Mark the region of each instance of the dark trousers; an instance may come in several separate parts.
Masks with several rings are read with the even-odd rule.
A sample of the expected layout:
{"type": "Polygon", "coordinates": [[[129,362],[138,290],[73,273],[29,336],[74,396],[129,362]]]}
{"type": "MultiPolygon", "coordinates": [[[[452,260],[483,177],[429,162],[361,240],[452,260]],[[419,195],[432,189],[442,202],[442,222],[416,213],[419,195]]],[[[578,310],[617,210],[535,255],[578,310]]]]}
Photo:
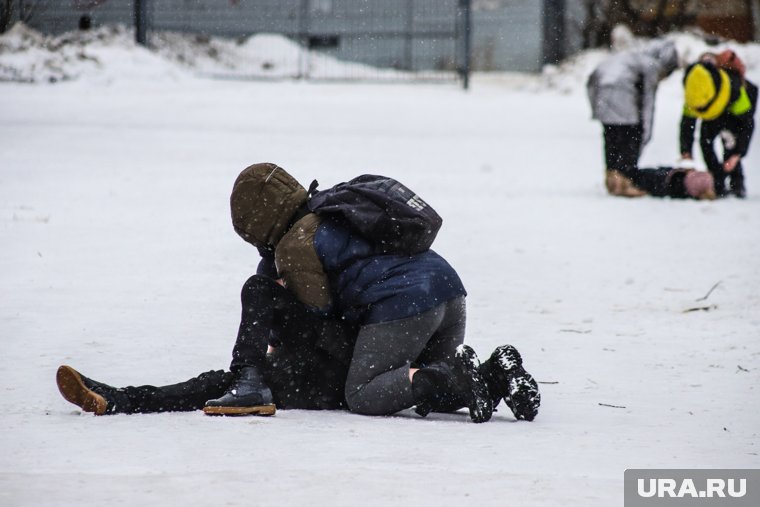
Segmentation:
{"type": "Polygon", "coordinates": [[[113,396],[115,401],[116,413],[149,413],[179,411],[191,411],[201,409],[207,400],[217,398],[223,395],[233,381],[234,375],[230,372],[218,370],[203,373],[186,381],[172,385],[160,386],[147,385],[118,388],[113,396]]]}
{"type": "Polygon", "coordinates": [[[232,372],[210,371],[181,383],[164,386],[145,385],[118,389],[119,397],[123,402],[117,412],[138,413],[199,410],[209,400],[222,396],[231,385],[235,377],[233,372],[246,365],[259,368],[272,392],[275,404],[281,409],[336,409],[345,407],[344,387],[357,330],[341,321],[323,319],[311,312],[286,289],[267,277],[255,274],[244,284],[241,295],[242,315],[231,366],[232,372]],[[276,348],[274,353],[266,354],[269,343],[276,348]]]}
{"type": "Polygon", "coordinates": [[[465,297],[461,296],[439,305],[421,314],[398,320],[370,324],[360,327],[346,385],[346,397],[350,411],[367,415],[388,415],[413,406],[416,402],[409,377],[410,366],[423,367],[427,364],[442,361],[449,361],[455,356],[456,348],[464,342],[466,319],[465,297]]]}
{"type": "Polygon", "coordinates": [[[633,125],[617,125],[603,124],[605,157],[606,170],[616,170],[631,178],[637,169],[641,148],[643,130],[641,124],[633,125]]]}
{"type": "MultiPolygon", "coordinates": [[[[305,362],[301,358],[293,357],[281,352],[268,356],[264,372],[265,380],[272,390],[274,401],[279,409],[331,410],[345,408],[344,388],[347,366],[321,351],[315,350],[314,356],[305,362]]],[[[232,372],[219,370],[204,373],[180,383],[163,386],[146,385],[125,387],[116,389],[116,413],[151,413],[200,410],[208,400],[221,397],[233,383],[235,376],[232,372]]]]}
{"type": "Polygon", "coordinates": [[[240,367],[251,366],[259,368],[273,393],[275,404],[282,408],[331,409],[345,406],[344,395],[344,385],[357,331],[341,321],[326,319],[312,312],[288,290],[269,277],[255,274],[245,282],[241,292],[242,316],[229,370],[236,372],[240,367]],[[277,350],[267,357],[268,344],[277,350]]]}
{"type": "Polygon", "coordinates": [[[723,160],[719,159],[715,151],[714,141],[717,137],[721,136],[721,132],[725,131],[734,135],[737,129],[732,124],[732,118],[728,117],[725,119],[721,118],[711,121],[703,121],[700,130],[700,146],[707,169],[713,174],[716,195],[723,196],[727,194],[725,183],[727,177],[729,177],[731,190],[744,190],[744,179],[743,168],[740,160],[732,172],[728,173],[723,170],[723,161],[727,160],[732,154],[731,146],[727,146],[725,138],[721,138],[724,153],[723,160]]]}
{"type": "Polygon", "coordinates": [[[245,282],[241,291],[241,299],[242,313],[236,341],[233,349],[230,370],[234,372],[245,366],[253,366],[261,369],[265,367],[267,349],[270,344],[278,348],[283,347],[293,353],[299,354],[304,350],[312,350],[319,337],[320,318],[296,299],[294,295],[271,278],[261,275],[254,275],[245,282]]]}

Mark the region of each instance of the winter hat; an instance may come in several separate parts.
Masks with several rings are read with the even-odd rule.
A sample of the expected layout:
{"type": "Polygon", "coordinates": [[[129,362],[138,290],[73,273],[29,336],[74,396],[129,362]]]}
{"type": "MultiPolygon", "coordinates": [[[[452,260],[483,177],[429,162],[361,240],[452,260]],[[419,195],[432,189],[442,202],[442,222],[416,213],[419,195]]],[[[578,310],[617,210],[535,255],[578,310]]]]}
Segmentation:
{"type": "Polygon", "coordinates": [[[307,191],[293,177],[280,167],[271,163],[261,163],[252,165],[242,171],[235,181],[230,199],[231,215],[234,229],[244,240],[259,248],[271,249],[275,247],[287,230],[296,212],[307,200],[307,191]]]}
{"type": "Polygon", "coordinates": [[[684,178],[684,186],[687,194],[696,199],[714,199],[715,197],[713,176],[708,172],[691,170],[687,172],[684,178]]]}
{"type": "Polygon", "coordinates": [[[687,70],[684,79],[684,88],[687,111],[700,119],[711,120],[716,118],[722,114],[729,102],[731,91],[731,85],[728,74],[724,71],[707,62],[702,62],[691,65],[687,70]]]}
{"type": "Polygon", "coordinates": [[[735,52],[729,49],[727,49],[717,54],[715,58],[717,66],[723,69],[729,69],[735,71],[743,80],[746,72],[746,67],[744,63],[735,52]]]}

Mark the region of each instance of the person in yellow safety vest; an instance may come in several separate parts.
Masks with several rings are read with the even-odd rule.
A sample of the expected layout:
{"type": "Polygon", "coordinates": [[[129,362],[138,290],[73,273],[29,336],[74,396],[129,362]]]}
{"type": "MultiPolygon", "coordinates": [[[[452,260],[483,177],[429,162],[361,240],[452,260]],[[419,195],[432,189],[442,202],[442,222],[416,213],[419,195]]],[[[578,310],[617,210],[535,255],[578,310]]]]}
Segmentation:
{"type": "Polygon", "coordinates": [[[707,168],[713,176],[716,196],[721,197],[728,195],[725,183],[726,178],[730,177],[730,192],[739,198],[744,198],[746,193],[742,163],[741,159],[746,155],[754,128],[754,117],[757,101],[758,91],[757,86],[745,79],[737,70],[716,65],[715,59],[704,58],[686,69],[683,82],[685,103],[680,126],[680,149],[682,159],[692,160],[692,148],[694,141],[697,122],[701,120],[700,135],[700,146],[707,168]],[[714,146],[715,137],[721,137],[723,149],[723,156],[719,157],[714,146]]]}

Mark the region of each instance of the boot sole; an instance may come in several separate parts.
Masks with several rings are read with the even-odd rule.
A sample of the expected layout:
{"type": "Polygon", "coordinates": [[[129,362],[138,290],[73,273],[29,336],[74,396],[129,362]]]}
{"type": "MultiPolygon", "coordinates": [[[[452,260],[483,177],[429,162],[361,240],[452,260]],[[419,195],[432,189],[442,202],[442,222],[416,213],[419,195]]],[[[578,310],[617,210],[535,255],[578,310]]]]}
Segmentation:
{"type": "Polygon", "coordinates": [[[540,394],[537,383],[530,374],[522,370],[523,375],[513,377],[510,381],[510,395],[511,407],[516,418],[528,421],[533,421],[537,415],[540,404],[540,394]]]}
{"type": "Polygon", "coordinates": [[[468,408],[472,422],[481,423],[491,420],[493,412],[493,403],[490,396],[487,385],[479,370],[480,363],[474,350],[470,347],[466,345],[460,345],[457,349],[456,356],[459,360],[468,381],[468,389],[471,393],[468,408]]]}
{"type": "Polygon", "coordinates": [[[58,368],[56,375],[56,380],[58,388],[61,394],[67,401],[80,407],[83,411],[93,413],[96,415],[103,415],[106,413],[107,405],[105,398],[87,388],[78,372],[70,366],[63,365],[58,368]]]}
{"type": "Polygon", "coordinates": [[[517,368],[522,367],[522,359],[520,354],[514,346],[508,345],[498,347],[491,356],[506,374],[511,375],[517,368]]]}
{"type": "Polygon", "coordinates": [[[524,370],[521,356],[515,347],[507,345],[497,348],[491,356],[507,376],[509,384],[509,395],[503,399],[517,419],[531,421],[536,417],[540,403],[540,394],[537,383],[529,373],[524,370]]]}
{"type": "Polygon", "coordinates": [[[226,416],[247,415],[270,416],[276,414],[276,406],[272,404],[270,405],[266,405],[247,407],[235,407],[213,406],[207,406],[203,408],[203,412],[207,415],[221,415],[226,416]]]}

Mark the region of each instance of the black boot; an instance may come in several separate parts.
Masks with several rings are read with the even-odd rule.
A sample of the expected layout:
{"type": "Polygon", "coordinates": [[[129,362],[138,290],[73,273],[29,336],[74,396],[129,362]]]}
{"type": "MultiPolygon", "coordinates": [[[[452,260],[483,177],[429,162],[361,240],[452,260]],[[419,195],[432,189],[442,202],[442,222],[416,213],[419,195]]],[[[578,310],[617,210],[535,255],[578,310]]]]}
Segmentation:
{"type": "Polygon", "coordinates": [[[459,394],[454,381],[454,374],[451,364],[439,362],[421,368],[413,375],[412,388],[415,400],[415,412],[424,418],[431,412],[453,412],[466,405],[466,401],[459,394]]]}
{"type": "Polygon", "coordinates": [[[208,400],[203,409],[204,413],[211,415],[273,415],[276,410],[270,388],[265,384],[262,376],[257,368],[252,366],[247,366],[242,368],[237,372],[235,380],[225,394],[217,399],[208,400]]]}
{"type": "Polygon", "coordinates": [[[742,199],[746,198],[746,191],[744,183],[744,178],[743,171],[741,167],[737,167],[730,175],[729,179],[730,183],[731,193],[738,198],[742,199]]]}
{"type": "Polygon", "coordinates": [[[537,383],[529,373],[522,367],[522,359],[516,348],[510,345],[504,345],[496,348],[489,359],[481,365],[480,370],[486,380],[493,402],[494,407],[498,405],[499,401],[503,398],[513,413],[516,419],[533,420],[537,414],[541,399],[537,383]]]}
{"type": "Polygon", "coordinates": [[[58,368],[56,376],[56,381],[60,392],[66,400],[78,406],[86,412],[91,412],[97,415],[120,413],[127,413],[131,411],[129,398],[123,391],[108,385],[89,379],[70,366],[63,365],[58,368]]]}
{"type": "Polygon", "coordinates": [[[492,403],[485,380],[479,372],[480,363],[473,349],[463,344],[457,350],[456,357],[450,363],[444,362],[435,363],[418,370],[413,377],[412,389],[417,403],[415,411],[424,418],[430,411],[443,412],[453,411],[463,406],[467,407],[473,422],[479,423],[488,421],[492,414],[492,403]]]}

